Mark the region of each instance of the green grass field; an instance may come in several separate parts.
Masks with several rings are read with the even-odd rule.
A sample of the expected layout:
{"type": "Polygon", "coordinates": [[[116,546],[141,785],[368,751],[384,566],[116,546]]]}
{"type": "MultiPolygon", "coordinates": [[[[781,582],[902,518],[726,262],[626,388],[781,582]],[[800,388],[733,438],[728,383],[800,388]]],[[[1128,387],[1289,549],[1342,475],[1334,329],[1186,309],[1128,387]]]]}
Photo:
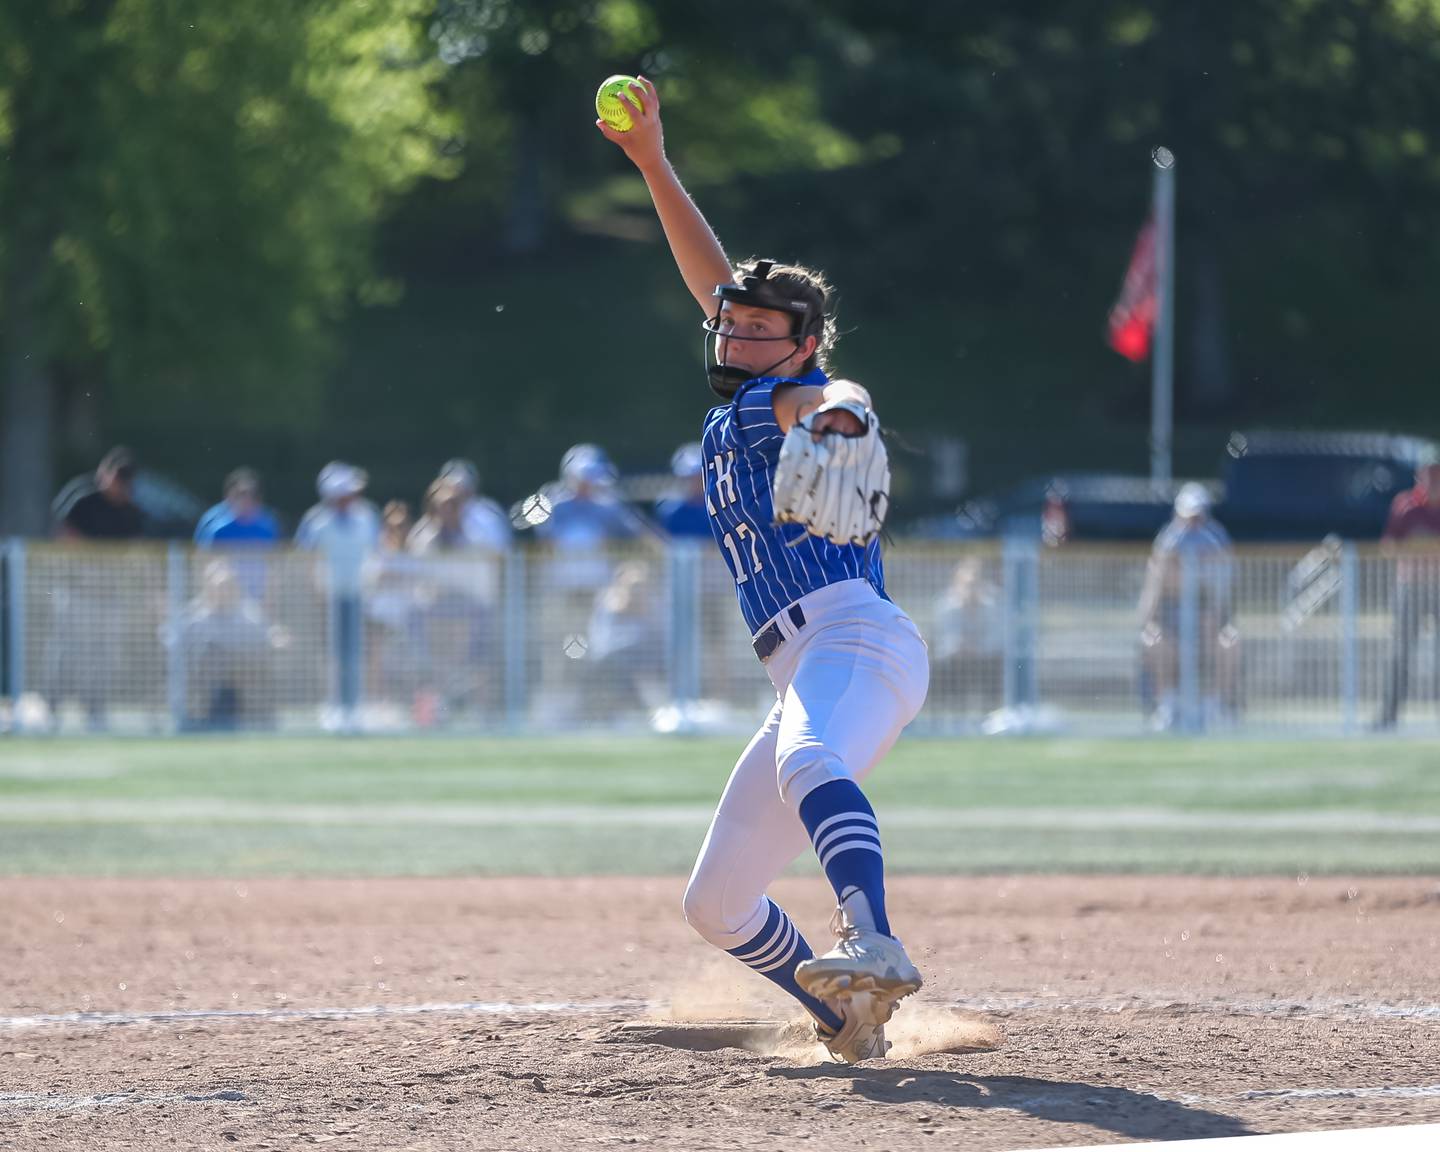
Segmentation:
{"type": "MultiPolygon", "coordinates": [[[[0,740],[0,874],[183,875],[280,873],[375,875],[685,873],[689,867],[741,740],[600,738],[468,740],[193,738],[158,741],[0,740]]],[[[891,870],[915,872],[1100,871],[1231,873],[1440,872],[1440,742],[1084,741],[1038,740],[907,741],[896,750],[866,786],[880,814],[891,870]]]]}

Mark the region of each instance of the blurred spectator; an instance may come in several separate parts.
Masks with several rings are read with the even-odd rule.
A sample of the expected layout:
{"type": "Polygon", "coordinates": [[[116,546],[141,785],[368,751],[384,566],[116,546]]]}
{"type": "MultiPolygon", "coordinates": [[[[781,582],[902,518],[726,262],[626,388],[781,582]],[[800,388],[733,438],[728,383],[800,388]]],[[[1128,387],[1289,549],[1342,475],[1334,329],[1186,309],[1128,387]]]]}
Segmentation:
{"type": "Polygon", "coordinates": [[[287,632],[267,622],[258,603],[246,596],[233,565],[225,560],[211,560],[204,569],[201,592],[188,608],[179,628],[193,700],[186,706],[194,726],[205,729],[233,729],[241,727],[267,727],[273,724],[275,699],[273,665],[274,653],[290,644],[287,632]]]}
{"type": "Polygon", "coordinates": [[[588,648],[584,656],[590,676],[590,693],[587,702],[598,716],[610,718],[636,708],[648,710],[661,704],[666,696],[665,634],[660,613],[661,604],[648,565],[640,560],[619,564],[610,583],[597,595],[588,627],[588,648]]]}
{"type": "MultiPolygon", "coordinates": [[[[194,538],[197,548],[271,550],[279,543],[281,532],[274,514],[263,505],[259,477],[252,469],[242,467],[233,471],[224,479],[223,500],[204,513],[196,527],[194,538]]],[[[235,572],[249,597],[263,602],[266,585],[267,563],[261,557],[235,560],[235,572]]]]}
{"type": "Polygon", "coordinates": [[[930,641],[932,654],[932,696],[941,707],[953,704],[963,712],[989,713],[1003,704],[1003,609],[1000,587],[985,575],[984,560],[976,555],[960,561],[952,572],[950,583],[937,604],[930,641]]]}
{"type": "Polygon", "coordinates": [[[548,513],[536,526],[537,535],[554,545],[557,555],[551,571],[551,582],[554,586],[592,594],[609,580],[611,568],[604,551],[606,544],[636,538],[642,534],[645,522],[615,495],[616,470],[602,449],[592,444],[576,444],[562,458],[559,480],[547,489],[548,513]]]}
{"type": "Polygon", "coordinates": [[[458,491],[461,502],[461,529],[466,543],[469,547],[486,549],[497,553],[506,551],[512,542],[512,529],[508,516],[497,502],[479,495],[480,483],[478,471],[473,462],[459,457],[448,461],[442,466],[438,478],[452,483],[458,491]]]}
{"type": "Polygon", "coordinates": [[[1068,540],[1070,532],[1070,520],[1068,504],[1068,488],[1062,481],[1056,480],[1047,485],[1041,513],[1041,533],[1042,543],[1049,547],[1058,547],[1068,540]]]}
{"type": "Polygon", "coordinates": [[[1142,673],[1146,680],[1152,728],[1167,731],[1178,723],[1187,729],[1199,729],[1207,716],[1219,716],[1234,711],[1240,638],[1232,623],[1233,559],[1231,541],[1224,528],[1210,515],[1211,503],[1208,491],[1198,483],[1183,484],[1174,502],[1174,516],[1155,538],[1138,609],[1141,618],[1142,673]],[[1180,681],[1184,580],[1187,565],[1194,574],[1198,684],[1199,715],[1180,715],[1180,681]]]}
{"type": "Polygon", "coordinates": [[[587,630],[597,592],[610,582],[613,561],[607,546],[639,537],[645,523],[615,495],[616,470],[602,449],[592,444],[577,444],[562,456],[559,479],[537,497],[536,533],[554,549],[543,561],[541,584],[546,603],[540,616],[542,688],[535,698],[545,723],[566,723],[578,717],[582,704],[583,670],[579,667],[588,647],[587,630]]]}
{"type": "Polygon", "coordinates": [[[136,464],[128,448],[116,446],[103,457],[93,475],[82,475],[69,482],[51,504],[56,536],[63,539],[95,539],[122,540],[138,538],[142,535],[142,515],[134,500],[136,464]]]}
{"type": "MultiPolygon", "coordinates": [[[[411,534],[407,548],[415,556],[425,558],[420,572],[425,657],[422,664],[422,692],[433,697],[435,711],[451,712],[465,706],[485,707],[495,703],[496,678],[489,676],[486,655],[495,649],[499,583],[499,557],[491,547],[475,545],[468,530],[466,489],[447,471],[427,489],[425,514],[411,534]]],[[[430,706],[421,701],[421,712],[430,706]]]]}
{"type": "MultiPolygon", "coordinates": [[[[115,577],[117,570],[82,552],[58,567],[46,604],[52,615],[52,626],[42,658],[42,677],[53,715],[66,699],[79,699],[91,730],[102,730],[109,725],[108,706],[123,667],[128,625],[140,618],[136,585],[115,577]]],[[[127,541],[142,536],[144,518],[134,499],[136,464],[128,449],[116,446],[103,457],[94,473],[76,477],[65,486],[51,504],[55,534],[61,541],[127,541]]]]}
{"type": "Polygon", "coordinates": [[[1416,470],[1416,486],[1394,497],[1382,539],[1382,552],[1395,558],[1395,584],[1392,602],[1392,653],[1381,714],[1375,724],[1380,730],[1394,727],[1407,694],[1411,654],[1422,618],[1435,617],[1437,642],[1440,646],[1440,554],[1435,551],[1440,534],[1440,464],[1428,464],[1416,470]]]}
{"type": "Polygon", "coordinates": [[[252,469],[241,467],[229,473],[224,482],[222,500],[205,512],[197,525],[194,536],[195,543],[202,547],[225,546],[240,544],[267,546],[275,544],[280,538],[280,529],[274,514],[263,505],[259,477],[252,469]]]}
{"type": "Polygon", "coordinates": [[[407,550],[418,555],[432,554],[437,552],[463,549],[469,546],[464,520],[465,503],[462,489],[449,475],[443,474],[430,484],[425,494],[423,515],[413,528],[407,540],[407,550]]]}
{"type": "Polygon", "coordinates": [[[381,516],[381,531],[378,546],[380,552],[386,554],[404,552],[414,522],[408,503],[402,500],[391,500],[385,504],[381,516]]]}
{"type": "Polygon", "coordinates": [[[644,522],[615,495],[617,471],[603,450],[593,444],[578,444],[569,449],[562,458],[559,480],[550,490],[550,513],[537,527],[537,533],[564,551],[591,551],[610,541],[636,538],[644,529],[644,522]]]}
{"type": "Polygon", "coordinates": [[[710,522],[704,495],[704,471],[701,444],[687,443],[676,449],[671,459],[671,471],[677,482],[674,491],[656,504],[656,517],[663,531],[671,538],[700,537],[709,540],[711,536],[710,522]]]}
{"type": "Polygon", "coordinates": [[[361,643],[363,575],[366,560],[375,552],[379,541],[379,519],[374,506],[362,497],[369,480],[363,469],[335,460],[322,469],[316,481],[320,502],[305,513],[295,536],[296,547],[320,553],[324,561],[318,570],[321,588],[329,594],[331,647],[335,671],[335,702],[339,710],[328,718],[328,726],[351,730],[357,725],[361,690],[361,643]]]}
{"type": "Polygon", "coordinates": [[[414,526],[408,503],[393,499],[383,507],[377,551],[365,563],[368,684],[383,698],[413,701],[418,686],[422,661],[422,646],[418,572],[424,563],[407,553],[407,543],[414,526]]]}

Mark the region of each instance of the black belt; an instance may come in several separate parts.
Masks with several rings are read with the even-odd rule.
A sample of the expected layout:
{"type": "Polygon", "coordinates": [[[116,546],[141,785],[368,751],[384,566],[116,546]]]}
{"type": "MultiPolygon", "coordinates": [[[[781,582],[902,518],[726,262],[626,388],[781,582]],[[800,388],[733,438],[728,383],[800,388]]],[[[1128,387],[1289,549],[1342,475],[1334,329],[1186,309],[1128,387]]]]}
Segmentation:
{"type": "MultiPolygon", "coordinates": [[[[768,660],[785,640],[777,622],[773,621],[752,640],[752,647],[762,663],[768,660]]],[[[799,605],[790,605],[786,612],[791,622],[797,630],[803,628],[806,622],[804,614],[799,605]]]]}

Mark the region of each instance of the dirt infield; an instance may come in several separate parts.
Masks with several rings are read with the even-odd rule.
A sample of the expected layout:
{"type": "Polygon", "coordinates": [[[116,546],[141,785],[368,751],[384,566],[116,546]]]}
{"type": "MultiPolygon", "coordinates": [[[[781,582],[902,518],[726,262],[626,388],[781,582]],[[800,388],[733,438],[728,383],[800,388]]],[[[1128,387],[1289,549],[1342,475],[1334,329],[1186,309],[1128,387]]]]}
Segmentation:
{"type": "MultiPolygon", "coordinates": [[[[837,1068],[783,1023],[792,1014],[761,980],[708,949],[679,919],[680,880],[545,879],[184,881],[5,879],[0,888],[0,1148],[299,1147],[328,1142],[342,1149],[555,1149],[610,1145],[734,1149],[818,1147],[997,1149],[1440,1121],[1440,883],[1434,879],[900,878],[892,883],[892,914],[927,978],[927,988],[896,1016],[890,1061],[837,1068]]],[[[775,892],[816,942],[823,942],[827,893],[820,879],[787,880],[775,892]]]]}

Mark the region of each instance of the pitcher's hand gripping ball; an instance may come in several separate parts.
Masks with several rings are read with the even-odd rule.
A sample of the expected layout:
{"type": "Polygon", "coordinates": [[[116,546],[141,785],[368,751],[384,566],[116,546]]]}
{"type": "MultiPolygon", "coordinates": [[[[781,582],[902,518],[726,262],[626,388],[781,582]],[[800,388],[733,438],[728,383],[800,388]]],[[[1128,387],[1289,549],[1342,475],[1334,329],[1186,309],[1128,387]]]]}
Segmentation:
{"type": "Polygon", "coordinates": [[[638,111],[639,105],[629,91],[629,86],[638,82],[633,76],[615,75],[604,81],[597,91],[595,102],[597,114],[609,127],[618,132],[629,132],[633,126],[631,108],[638,111]]]}
{"type": "Polygon", "coordinates": [[[843,401],[824,404],[814,414],[840,408],[856,415],[866,427],[862,434],[850,436],[831,431],[817,437],[803,421],[796,421],[783,441],[774,478],[773,503],[777,522],[802,524],[808,532],[838,544],[868,544],[881,530],[889,505],[890,472],[888,458],[875,415],[857,402],[843,401]]]}

